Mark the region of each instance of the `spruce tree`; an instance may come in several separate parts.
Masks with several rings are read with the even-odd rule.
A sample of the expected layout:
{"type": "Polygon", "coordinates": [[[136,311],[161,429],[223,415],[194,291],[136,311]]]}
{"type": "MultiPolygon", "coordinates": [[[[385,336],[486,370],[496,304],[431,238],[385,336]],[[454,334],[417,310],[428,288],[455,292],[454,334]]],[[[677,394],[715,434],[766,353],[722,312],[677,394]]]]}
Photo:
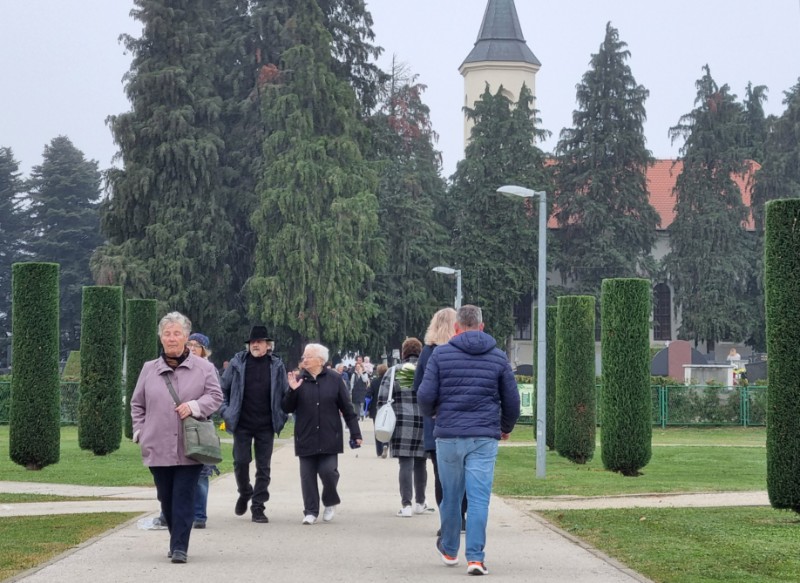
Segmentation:
{"type": "Polygon", "coordinates": [[[377,316],[369,327],[371,342],[365,347],[368,352],[378,353],[386,347],[400,346],[407,336],[421,336],[432,314],[445,298],[434,296],[435,285],[431,268],[448,260],[442,254],[446,241],[445,230],[433,220],[435,202],[443,197],[446,187],[440,175],[441,160],[434,144],[436,136],[431,127],[428,107],[421,100],[426,87],[404,77],[400,67],[396,67],[384,102],[369,122],[373,147],[370,155],[381,162],[378,194],[379,212],[379,235],[387,260],[384,265],[376,265],[377,274],[374,286],[378,308],[377,316]]]}
{"type": "Polygon", "coordinates": [[[631,277],[652,271],[650,252],[654,244],[659,217],[649,201],[646,171],[653,161],[652,156],[646,147],[643,124],[646,119],[645,103],[650,91],[637,83],[627,62],[631,55],[615,28],[608,22],[604,40],[577,88],[578,109],[573,112],[573,127],[562,130],[556,151],[557,210],[559,249],[555,266],[574,283],[572,289],[599,297],[601,280],[611,277],[631,277]]]}
{"type": "Polygon", "coordinates": [[[21,207],[22,202],[21,197],[24,190],[24,182],[19,171],[19,166],[10,147],[0,147],[0,366],[7,366],[5,360],[11,328],[12,265],[21,259],[28,234],[25,213],[21,207]]]}
{"type": "Polygon", "coordinates": [[[81,291],[83,286],[93,283],[89,265],[91,255],[103,241],[99,228],[98,202],[100,197],[101,176],[96,161],[86,159],[83,153],[64,135],[53,139],[44,149],[42,164],[33,167],[28,184],[32,230],[35,234],[29,245],[34,260],[41,262],[54,262],[60,264],[60,312],[61,350],[65,358],[70,350],[78,350],[80,345],[81,305],[81,291]]]}
{"type": "Polygon", "coordinates": [[[697,94],[694,110],[682,117],[678,125],[670,129],[672,139],[684,139],[679,162],[684,166],[676,182],[676,217],[669,229],[671,250],[664,260],[675,291],[675,304],[681,308],[682,321],[679,336],[684,339],[707,342],[708,352],[712,353],[717,340],[743,341],[748,335],[753,303],[747,292],[754,259],[752,245],[745,228],[748,212],[734,177],[745,172],[742,143],[744,139],[743,107],[730,92],[727,85],[718,86],[711,75],[709,67],[705,65],[703,77],[696,82],[697,94]]]}
{"type": "Polygon", "coordinates": [[[96,455],[106,455],[120,448],[122,433],[123,394],[121,389],[122,373],[122,289],[117,286],[87,286],[83,288],[82,309],[81,366],[81,380],[78,413],[78,437],[80,449],[92,451],[96,455]]]}
{"type": "Polygon", "coordinates": [[[451,230],[452,265],[461,268],[465,303],[477,304],[482,308],[487,330],[504,347],[513,330],[513,307],[533,286],[535,279],[537,228],[537,209],[495,193],[500,186],[511,184],[552,192],[546,171],[544,154],[534,143],[547,133],[535,127],[538,122],[531,92],[524,84],[515,105],[505,95],[501,85],[493,95],[488,87],[474,108],[465,108],[466,114],[474,123],[464,159],[458,164],[448,196],[450,217],[445,219],[451,230]]]}
{"type": "Polygon", "coordinates": [[[257,237],[254,274],[248,285],[250,314],[281,329],[293,337],[298,350],[303,340],[321,340],[335,348],[365,340],[368,323],[375,310],[373,293],[368,288],[374,276],[372,267],[380,257],[380,247],[374,239],[377,226],[377,174],[364,159],[357,143],[365,127],[357,118],[358,106],[352,89],[331,71],[331,38],[323,24],[323,14],[313,0],[292,1],[284,33],[290,38],[290,48],[283,52],[279,76],[265,88],[262,104],[267,137],[264,144],[264,155],[269,162],[258,185],[260,203],[252,218],[257,237]]]}
{"type": "MultiPolygon", "coordinates": [[[[109,172],[110,197],[104,206],[103,227],[110,242],[96,254],[92,264],[99,283],[121,285],[133,296],[153,298],[191,316],[193,323],[214,337],[222,337],[236,319],[229,288],[232,279],[229,265],[234,232],[225,208],[237,170],[226,165],[223,113],[230,114],[219,92],[224,66],[218,62],[226,25],[216,0],[201,0],[189,3],[178,0],[136,0],[133,15],[143,26],[141,38],[123,35],[125,47],[134,55],[125,90],[133,108],[128,112],[108,118],[123,167],[109,172]]],[[[241,25],[233,11],[230,22],[241,25]]]]}

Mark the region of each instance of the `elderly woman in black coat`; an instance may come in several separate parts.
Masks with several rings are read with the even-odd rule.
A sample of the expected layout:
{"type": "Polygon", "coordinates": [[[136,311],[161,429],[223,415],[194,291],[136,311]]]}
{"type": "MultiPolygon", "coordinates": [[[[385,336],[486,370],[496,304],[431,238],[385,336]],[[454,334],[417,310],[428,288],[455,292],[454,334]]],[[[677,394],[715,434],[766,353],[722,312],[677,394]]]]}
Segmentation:
{"type": "Polygon", "coordinates": [[[362,440],[357,415],[354,410],[346,385],[338,373],[325,367],[329,354],[328,348],[319,344],[307,344],[302,357],[301,373],[288,372],[289,389],[282,399],[282,409],[287,413],[294,413],[296,421],[294,431],[295,453],[300,462],[301,487],[304,504],[303,525],[315,524],[319,515],[320,497],[318,483],[318,477],[323,485],[321,499],[324,506],[323,519],[326,523],[333,519],[336,505],[340,503],[337,487],[339,477],[338,466],[338,454],[343,453],[343,431],[341,417],[345,420],[350,432],[351,446],[360,447],[362,440]]]}

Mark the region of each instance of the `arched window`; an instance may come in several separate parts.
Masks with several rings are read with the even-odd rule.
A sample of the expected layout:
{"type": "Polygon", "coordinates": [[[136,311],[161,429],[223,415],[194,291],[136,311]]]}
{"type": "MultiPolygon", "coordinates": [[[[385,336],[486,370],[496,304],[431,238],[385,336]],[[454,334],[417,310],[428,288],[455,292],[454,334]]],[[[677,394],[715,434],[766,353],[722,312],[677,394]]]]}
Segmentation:
{"type": "Polygon", "coordinates": [[[668,285],[664,283],[659,283],[654,288],[653,294],[654,310],[653,318],[654,322],[654,340],[659,341],[668,341],[672,340],[671,320],[671,312],[672,308],[671,301],[671,291],[668,285]]]}

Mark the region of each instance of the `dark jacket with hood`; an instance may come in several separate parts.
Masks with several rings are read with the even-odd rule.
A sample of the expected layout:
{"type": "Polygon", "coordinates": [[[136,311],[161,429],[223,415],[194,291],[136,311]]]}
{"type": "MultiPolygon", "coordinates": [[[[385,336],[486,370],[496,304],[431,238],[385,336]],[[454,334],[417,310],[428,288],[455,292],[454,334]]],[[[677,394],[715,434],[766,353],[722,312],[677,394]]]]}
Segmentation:
{"type": "Polygon", "coordinates": [[[295,453],[298,457],[325,454],[343,454],[343,430],[340,412],[349,429],[351,439],[362,439],[358,421],[358,416],[355,412],[346,385],[338,373],[330,369],[323,369],[316,379],[308,371],[303,371],[301,385],[295,390],[289,389],[283,397],[282,406],[284,412],[295,414],[295,426],[294,431],[295,453]]]}
{"type": "MultiPolygon", "coordinates": [[[[228,367],[222,374],[221,385],[223,396],[223,403],[219,411],[226,425],[226,431],[232,433],[236,430],[240,416],[244,392],[246,359],[249,352],[245,350],[238,353],[231,360],[228,367]]],[[[283,362],[276,356],[270,354],[265,357],[270,359],[270,370],[271,392],[270,402],[272,411],[272,426],[275,434],[280,434],[289,416],[281,409],[281,403],[285,392],[289,390],[286,371],[283,362]]]]}
{"type": "Polygon", "coordinates": [[[511,433],[520,413],[520,400],[515,378],[506,354],[496,347],[496,341],[489,335],[479,330],[470,330],[454,336],[449,342],[434,349],[428,361],[417,395],[418,401],[424,415],[435,416],[434,437],[439,438],[468,437],[487,437],[500,439],[501,433],[511,433]]]}

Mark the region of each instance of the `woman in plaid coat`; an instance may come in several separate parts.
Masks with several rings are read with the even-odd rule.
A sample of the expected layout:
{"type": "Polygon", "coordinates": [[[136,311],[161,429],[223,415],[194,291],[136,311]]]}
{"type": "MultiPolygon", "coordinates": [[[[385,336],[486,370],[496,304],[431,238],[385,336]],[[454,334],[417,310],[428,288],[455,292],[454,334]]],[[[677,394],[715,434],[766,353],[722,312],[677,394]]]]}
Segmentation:
{"type": "Polygon", "coordinates": [[[395,366],[393,376],[391,369],[384,375],[379,392],[378,408],[388,400],[390,378],[394,377],[393,400],[392,406],[397,419],[394,431],[390,441],[392,457],[397,458],[399,462],[399,483],[402,507],[396,515],[400,517],[409,517],[426,512],[425,493],[427,482],[426,453],[424,448],[422,415],[417,402],[416,391],[413,387],[413,374],[423,344],[416,338],[408,338],[402,343],[401,354],[401,363],[395,366]],[[412,507],[412,494],[415,502],[412,507]]]}

